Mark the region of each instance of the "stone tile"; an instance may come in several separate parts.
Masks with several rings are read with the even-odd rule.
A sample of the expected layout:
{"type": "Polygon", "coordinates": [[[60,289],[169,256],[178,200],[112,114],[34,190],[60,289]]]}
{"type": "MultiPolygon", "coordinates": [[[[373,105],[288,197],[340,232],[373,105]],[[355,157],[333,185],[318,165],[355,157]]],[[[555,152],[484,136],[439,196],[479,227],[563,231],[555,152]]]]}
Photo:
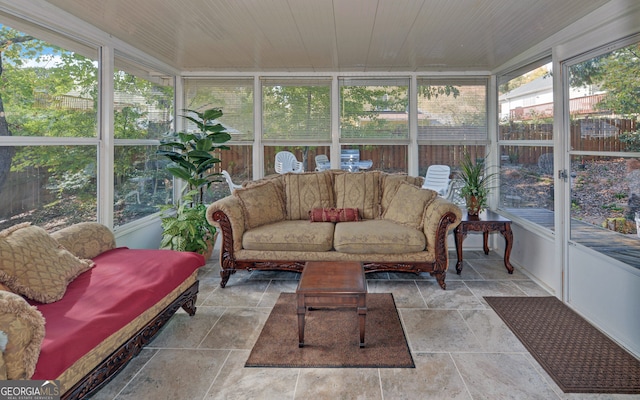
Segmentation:
{"type": "Polygon", "coordinates": [[[517,287],[528,295],[533,297],[538,296],[552,296],[552,294],[536,283],[529,279],[527,280],[522,280],[514,281],[514,283],[517,287]]]}
{"type": "Polygon", "coordinates": [[[417,281],[417,285],[425,301],[428,308],[433,309],[469,309],[484,308],[482,303],[463,282],[455,281],[447,283],[447,289],[443,291],[437,282],[417,281]]]}
{"type": "Polygon", "coordinates": [[[462,317],[457,311],[453,310],[411,309],[399,309],[399,310],[409,345],[412,352],[481,351],[481,345],[462,317]]]}
{"type": "Polygon", "coordinates": [[[453,280],[482,280],[484,279],[473,267],[468,261],[464,260],[463,261],[461,274],[458,275],[455,269],[455,263],[448,269],[446,280],[452,279],[453,280]]]}
{"type": "Polygon", "coordinates": [[[232,351],[204,399],[218,399],[222,400],[243,399],[293,399],[299,370],[295,368],[245,368],[244,365],[251,351],[245,350],[232,351]]]}
{"type": "MultiPolygon", "coordinates": [[[[489,254],[485,254],[482,249],[470,250],[465,250],[463,244],[463,259],[474,260],[478,259],[487,260],[492,260],[494,261],[503,259],[503,253],[490,250],[489,254]]],[[[454,250],[454,257],[458,257],[454,250]]]]}
{"type": "Polygon", "coordinates": [[[230,351],[200,349],[194,350],[163,349],[159,350],[119,394],[116,399],[190,399],[203,398],[211,385],[212,377],[216,375],[221,368],[230,351]]]}
{"type": "Polygon", "coordinates": [[[490,352],[517,352],[526,353],[527,351],[520,341],[493,310],[460,310],[460,313],[478,340],[481,344],[483,351],[490,352]]]}
{"type": "Polygon", "coordinates": [[[263,296],[258,305],[260,307],[268,307],[272,308],[276,303],[281,293],[295,293],[298,285],[299,281],[295,280],[294,281],[290,280],[272,280],[266,290],[263,296]]]}
{"type": "Polygon", "coordinates": [[[513,274],[509,274],[503,262],[496,262],[496,260],[484,259],[477,259],[473,260],[468,260],[469,264],[485,279],[490,280],[517,280],[528,279],[524,274],[514,267],[514,271],[513,274]]]}
{"type": "Polygon", "coordinates": [[[199,346],[199,348],[208,349],[241,349],[250,350],[254,345],[271,310],[270,308],[260,308],[256,307],[240,308],[231,307],[226,309],[218,321],[208,333],[199,346]]]}
{"type": "Polygon", "coordinates": [[[290,271],[267,270],[267,271],[256,270],[251,272],[249,279],[254,280],[299,280],[301,273],[290,271]]]}
{"type": "Polygon", "coordinates": [[[159,350],[156,349],[143,348],[139,354],[131,360],[129,364],[105,386],[92,396],[91,399],[98,400],[110,400],[116,398],[116,396],[140,371],[145,365],[159,350]]]}
{"type": "Polygon", "coordinates": [[[531,365],[523,354],[489,353],[452,353],[451,355],[473,399],[539,399],[544,400],[559,398],[547,383],[531,365]]]}
{"type": "Polygon", "coordinates": [[[218,287],[201,303],[205,306],[226,307],[254,307],[258,305],[262,298],[265,291],[269,285],[269,281],[246,281],[241,284],[228,285],[224,288],[218,287]]]}
{"type": "Polygon", "coordinates": [[[476,297],[481,301],[486,308],[490,308],[482,296],[526,296],[526,293],[519,288],[515,283],[507,281],[465,281],[465,283],[476,297]]]}
{"type": "Polygon", "coordinates": [[[387,272],[374,272],[370,273],[366,273],[366,275],[365,275],[367,280],[379,280],[383,279],[384,280],[388,280],[389,278],[389,273],[387,272]]]}
{"type": "Polygon", "coordinates": [[[374,368],[362,368],[354,369],[334,368],[322,369],[306,368],[300,370],[296,391],[294,399],[299,399],[303,400],[312,399],[339,399],[343,400],[356,399],[382,399],[378,370],[374,368]]]}
{"type": "Polygon", "coordinates": [[[219,288],[220,281],[219,276],[217,279],[213,279],[209,278],[205,279],[199,281],[199,291],[197,297],[196,303],[196,307],[204,304],[205,299],[209,297],[215,290],[219,288]]]}
{"type": "Polygon", "coordinates": [[[148,347],[153,348],[197,348],[207,334],[218,321],[225,311],[225,308],[215,307],[199,306],[194,316],[190,316],[185,312],[175,314],[166,324],[148,347]]]}
{"type": "Polygon", "coordinates": [[[416,369],[406,368],[388,368],[380,369],[380,375],[383,397],[387,399],[402,399],[411,400],[419,398],[424,399],[471,399],[450,355],[446,353],[419,353],[413,355],[416,369]]]}
{"type": "Polygon", "coordinates": [[[368,293],[393,293],[394,300],[397,308],[425,308],[425,303],[416,285],[415,281],[401,281],[382,280],[378,281],[368,281],[368,293]]]}

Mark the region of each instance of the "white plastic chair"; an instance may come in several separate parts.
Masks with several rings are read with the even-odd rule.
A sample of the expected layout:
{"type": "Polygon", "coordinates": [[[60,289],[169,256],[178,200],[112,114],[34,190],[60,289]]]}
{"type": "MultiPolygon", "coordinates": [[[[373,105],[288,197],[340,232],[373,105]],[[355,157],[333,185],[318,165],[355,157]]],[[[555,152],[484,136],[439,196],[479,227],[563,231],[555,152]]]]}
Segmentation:
{"type": "Polygon", "coordinates": [[[242,186],[237,184],[233,183],[232,179],[230,175],[226,170],[222,170],[221,173],[224,177],[228,185],[231,192],[232,193],[236,190],[234,189],[242,188],[242,186]]]}
{"type": "Polygon", "coordinates": [[[436,191],[441,196],[448,198],[452,187],[452,182],[450,178],[450,167],[445,165],[432,165],[428,168],[422,188],[425,189],[430,189],[436,191]]]}
{"type": "Polygon", "coordinates": [[[315,170],[318,171],[322,171],[329,170],[330,168],[330,161],[327,155],[322,154],[320,155],[316,155],[315,158],[316,167],[315,170]]]}
{"type": "Polygon", "coordinates": [[[284,174],[289,172],[300,173],[304,172],[303,163],[298,161],[297,160],[294,154],[288,151],[281,151],[276,154],[275,159],[275,169],[276,173],[280,174],[284,174]]]}

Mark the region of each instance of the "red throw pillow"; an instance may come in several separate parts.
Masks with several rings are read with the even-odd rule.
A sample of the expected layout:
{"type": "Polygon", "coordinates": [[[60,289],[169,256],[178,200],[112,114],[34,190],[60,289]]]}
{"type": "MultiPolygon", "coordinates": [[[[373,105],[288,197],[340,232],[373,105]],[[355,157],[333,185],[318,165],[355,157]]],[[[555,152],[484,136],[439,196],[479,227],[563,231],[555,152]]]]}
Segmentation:
{"type": "Polygon", "coordinates": [[[359,212],[357,208],[313,208],[309,213],[309,217],[311,222],[339,222],[356,221],[360,221],[359,212]]]}

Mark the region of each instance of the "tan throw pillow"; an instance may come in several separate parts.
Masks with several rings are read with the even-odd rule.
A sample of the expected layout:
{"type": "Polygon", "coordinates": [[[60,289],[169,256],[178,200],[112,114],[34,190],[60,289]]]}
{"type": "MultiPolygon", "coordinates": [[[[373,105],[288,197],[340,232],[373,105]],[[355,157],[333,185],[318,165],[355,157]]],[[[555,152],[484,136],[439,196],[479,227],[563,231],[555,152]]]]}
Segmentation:
{"type": "Polygon", "coordinates": [[[405,173],[398,173],[396,174],[383,174],[381,181],[382,192],[381,201],[381,212],[384,213],[388,207],[398,188],[402,182],[407,182],[419,187],[422,185],[423,177],[418,177],[410,176],[405,173]]]}
{"type": "Polygon", "coordinates": [[[380,190],[379,185],[380,175],[380,171],[372,171],[368,172],[347,173],[335,175],[335,184],[334,184],[336,200],[336,208],[359,208],[361,215],[364,219],[374,219],[380,216],[379,206],[380,198],[380,190]]]}
{"type": "Polygon", "coordinates": [[[111,230],[106,226],[96,222],[80,222],[72,225],[55,232],[51,233],[51,237],[79,258],[87,259],[91,259],[106,251],[116,247],[116,243],[115,238],[111,230]]]}
{"type": "Polygon", "coordinates": [[[285,190],[287,219],[294,220],[309,219],[309,211],[315,208],[329,208],[335,206],[333,193],[332,176],[329,170],[324,172],[317,172],[285,175],[285,190]]]}
{"type": "Polygon", "coordinates": [[[2,355],[6,368],[6,379],[14,380],[23,379],[30,379],[34,373],[40,350],[45,334],[45,319],[35,306],[31,306],[19,295],[7,292],[0,292],[0,326],[7,337],[8,341],[2,355]]]}
{"type": "Polygon", "coordinates": [[[387,209],[383,215],[383,219],[389,220],[421,230],[423,226],[423,216],[427,205],[437,196],[437,192],[427,189],[422,189],[417,187],[412,184],[403,181],[399,186],[387,209]]]}
{"type": "Polygon", "coordinates": [[[0,232],[0,281],[16,293],[21,294],[33,300],[43,303],[50,303],[58,300],[63,297],[68,284],[81,273],[94,266],[93,261],[80,259],[65,249],[42,228],[25,224],[20,224],[0,232]]]}
{"type": "Polygon", "coordinates": [[[278,185],[271,181],[265,181],[246,188],[236,189],[233,194],[240,202],[245,218],[245,229],[251,229],[266,224],[284,220],[285,218],[284,204],[281,191],[278,189],[278,185]]]}

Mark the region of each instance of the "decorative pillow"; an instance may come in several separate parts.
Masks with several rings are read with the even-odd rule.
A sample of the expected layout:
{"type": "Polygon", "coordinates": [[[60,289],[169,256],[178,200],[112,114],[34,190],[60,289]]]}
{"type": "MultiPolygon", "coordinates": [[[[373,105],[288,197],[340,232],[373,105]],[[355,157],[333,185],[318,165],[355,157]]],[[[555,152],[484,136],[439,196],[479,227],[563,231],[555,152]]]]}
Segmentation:
{"type": "Polygon", "coordinates": [[[106,251],[116,247],[115,237],[110,229],[104,225],[96,222],[81,222],[67,227],[55,232],[51,233],[51,237],[68,250],[78,257],[84,259],[91,259],[106,251]]]}
{"type": "Polygon", "coordinates": [[[427,189],[422,189],[406,182],[402,182],[399,186],[387,209],[383,215],[383,219],[389,220],[421,230],[423,226],[423,216],[427,205],[437,196],[437,192],[427,189]]]}
{"type": "Polygon", "coordinates": [[[58,300],[63,297],[68,284],[81,273],[93,267],[94,263],[90,260],[81,260],[63,247],[42,228],[35,226],[31,226],[27,223],[17,225],[0,232],[0,281],[16,293],[21,294],[33,300],[43,303],[50,303],[58,300]]]}
{"type": "Polygon", "coordinates": [[[0,326],[9,340],[5,343],[6,347],[2,353],[2,358],[5,364],[6,379],[14,380],[31,378],[35,370],[45,332],[45,319],[35,306],[31,306],[19,295],[7,292],[0,292],[0,326]]]}
{"type": "Polygon", "coordinates": [[[251,229],[266,224],[284,220],[285,218],[284,204],[281,191],[279,190],[277,184],[269,180],[260,183],[254,184],[249,187],[237,189],[232,194],[239,199],[245,218],[245,229],[251,229]]]}
{"type": "Polygon", "coordinates": [[[311,222],[337,222],[360,221],[359,212],[357,208],[316,208],[309,211],[309,217],[311,222]]]}
{"type": "Polygon", "coordinates": [[[380,215],[379,208],[380,194],[379,183],[380,171],[369,171],[367,172],[362,172],[338,174],[335,177],[335,184],[336,208],[357,208],[361,211],[363,219],[377,219],[380,215]]]}
{"type": "Polygon", "coordinates": [[[287,219],[292,220],[298,220],[307,219],[309,210],[316,208],[324,208],[335,207],[333,192],[332,177],[330,170],[323,172],[317,172],[285,175],[285,187],[287,219]]]}
{"type": "Polygon", "coordinates": [[[397,173],[393,174],[384,174],[381,180],[381,188],[382,192],[381,199],[381,212],[384,213],[388,207],[398,188],[402,182],[408,182],[418,187],[422,187],[423,177],[418,177],[410,176],[405,173],[397,173]]]}

